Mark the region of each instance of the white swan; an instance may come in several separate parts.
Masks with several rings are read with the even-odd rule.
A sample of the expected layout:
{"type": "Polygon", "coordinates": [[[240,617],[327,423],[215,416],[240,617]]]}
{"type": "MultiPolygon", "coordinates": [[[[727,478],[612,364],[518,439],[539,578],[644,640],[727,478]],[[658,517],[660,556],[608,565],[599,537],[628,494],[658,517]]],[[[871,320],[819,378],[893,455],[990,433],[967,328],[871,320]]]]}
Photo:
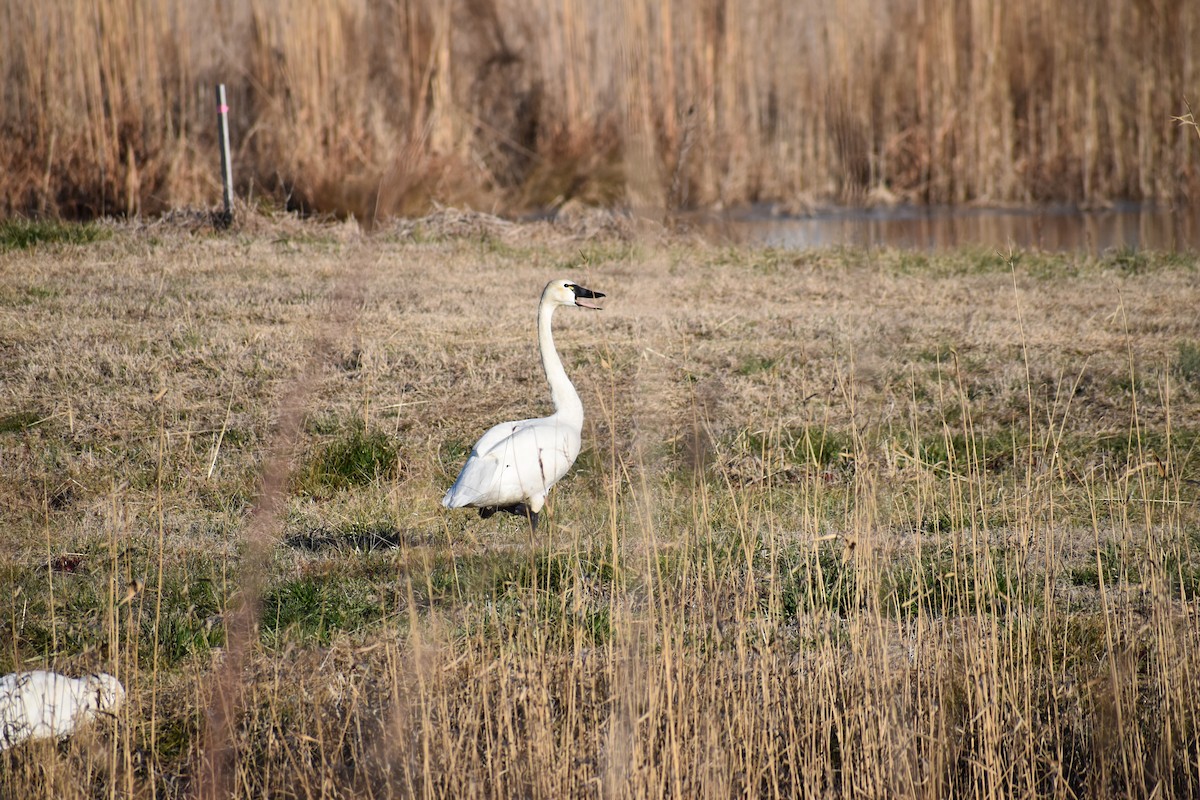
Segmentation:
{"type": "Polygon", "coordinates": [[[592,309],[601,308],[595,301],[606,295],[582,287],[569,280],[554,280],[547,284],[541,295],[538,312],[538,340],[542,364],[551,392],[555,413],[547,417],[501,423],[486,431],[475,445],[456,481],[441,501],[446,508],[475,507],[484,519],[499,511],[527,516],[534,531],[549,489],[567,472],[580,451],[583,409],[579,396],[566,374],[554,344],[551,326],[552,313],[559,306],[575,306],[592,309]]]}
{"type": "Polygon", "coordinates": [[[62,739],[74,732],[79,725],[102,714],[114,714],[125,698],[124,688],[116,678],[103,672],[76,679],[53,672],[39,670],[0,676],[0,751],[12,747],[28,739],[47,738],[62,739]]]}

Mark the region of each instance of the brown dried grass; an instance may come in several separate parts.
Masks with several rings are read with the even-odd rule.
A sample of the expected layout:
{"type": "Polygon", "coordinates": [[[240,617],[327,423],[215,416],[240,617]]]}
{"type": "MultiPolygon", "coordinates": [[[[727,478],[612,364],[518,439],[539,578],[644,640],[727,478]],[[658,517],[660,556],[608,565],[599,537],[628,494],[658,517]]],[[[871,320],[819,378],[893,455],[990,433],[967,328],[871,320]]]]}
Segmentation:
{"type": "Polygon", "coordinates": [[[117,226],[106,242],[0,253],[5,405],[38,417],[0,433],[6,547],[0,567],[17,589],[0,597],[4,665],[116,672],[130,691],[124,711],[61,746],[28,746],[1,756],[0,792],[23,797],[232,795],[330,797],[1127,796],[1194,797],[1200,748],[1194,687],[1200,655],[1197,428],[1200,370],[1178,361],[1178,342],[1200,342],[1196,259],[1147,255],[1074,256],[733,250],[450,212],[361,236],[354,225],[316,226],[257,218],[248,230],[217,238],[187,225],[117,226]],[[558,342],[588,410],[585,455],[555,493],[546,536],[531,546],[519,522],[445,512],[437,502],[469,442],[492,421],[546,408],[532,334],[534,301],[544,280],[564,273],[611,295],[603,314],[558,314],[558,342]],[[389,476],[318,496],[289,486],[262,560],[246,549],[261,475],[304,464],[353,425],[387,433],[402,462],[389,476]],[[231,625],[240,590],[262,586],[265,612],[237,670],[229,647],[172,651],[175,632],[231,625]],[[345,589],[321,614],[368,613],[323,635],[302,619],[278,624],[282,593],[317,586],[345,589]],[[214,755],[208,716],[228,680],[242,692],[222,741],[230,756],[220,784],[201,766],[214,755]],[[796,457],[787,440],[803,430],[837,437],[827,458],[796,457]],[[283,400],[306,397],[303,424],[288,434],[283,400]],[[212,583],[217,611],[192,598],[186,581],[212,583]],[[904,585],[906,564],[929,579],[904,585]]]}
{"type": "Polygon", "coordinates": [[[656,209],[771,201],[795,211],[823,202],[1025,203],[1051,201],[1102,203],[1115,199],[1170,199],[1197,195],[1196,150],[1171,120],[1200,78],[1188,46],[1200,36],[1200,10],[1187,0],[1071,2],[974,0],[708,3],[630,0],[621,3],[387,0],[339,0],[333,3],[102,2],[14,0],[0,10],[0,212],[74,217],[142,213],[212,203],[218,196],[213,85],[229,84],[238,190],[241,197],[269,197],[297,209],[348,214],[367,222],[429,209],[433,201],[513,212],[556,207],[567,201],[656,209]]]}

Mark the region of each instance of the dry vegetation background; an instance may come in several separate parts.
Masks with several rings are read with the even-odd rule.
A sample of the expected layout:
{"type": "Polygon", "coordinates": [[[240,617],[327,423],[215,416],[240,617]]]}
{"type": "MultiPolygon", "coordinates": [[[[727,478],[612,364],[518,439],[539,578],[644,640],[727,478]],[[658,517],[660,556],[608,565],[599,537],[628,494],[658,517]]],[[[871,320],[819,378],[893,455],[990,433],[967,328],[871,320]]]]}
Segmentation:
{"type": "Polygon", "coordinates": [[[817,202],[1103,202],[1113,199],[1169,199],[1198,193],[1197,151],[1171,121],[1200,83],[1200,4],[1187,0],[872,0],[809,1],[364,0],[249,2],[156,0],[8,0],[0,12],[0,213],[82,218],[211,204],[218,195],[213,85],[230,86],[238,195],[270,198],[298,209],[350,213],[366,221],[429,208],[432,201],[509,211],[555,207],[567,201],[669,208],[775,201],[793,212],[817,202]]]}
{"type": "Polygon", "coordinates": [[[0,672],[34,666],[117,673],[130,692],[126,707],[63,744],[32,744],[0,754],[0,795],[8,797],[1062,797],[1195,797],[1200,791],[1200,327],[1196,257],[1131,253],[1080,255],[733,250],[608,230],[523,226],[451,212],[361,235],[353,224],[324,227],[243,215],[242,229],[224,237],[174,219],[147,226],[8,227],[0,257],[0,486],[4,547],[0,555],[0,672]],[[545,529],[534,542],[518,520],[446,512],[437,504],[474,439],[488,424],[548,407],[533,334],[536,296],[547,277],[564,273],[611,296],[603,314],[558,313],[557,340],[587,409],[584,453],[554,495],[545,529]]]}

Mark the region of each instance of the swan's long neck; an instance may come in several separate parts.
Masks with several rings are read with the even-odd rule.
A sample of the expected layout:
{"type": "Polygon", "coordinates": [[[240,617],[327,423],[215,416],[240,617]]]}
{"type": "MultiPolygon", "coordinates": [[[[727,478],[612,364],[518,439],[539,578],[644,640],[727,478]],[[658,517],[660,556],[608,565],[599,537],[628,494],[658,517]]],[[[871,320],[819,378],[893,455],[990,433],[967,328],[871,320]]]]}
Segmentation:
{"type": "Polygon", "coordinates": [[[551,321],[556,304],[545,299],[539,304],[538,321],[538,334],[540,354],[545,375],[551,390],[551,396],[556,415],[561,419],[571,421],[582,427],[583,410],[581,401],[573,385],[567,376],[554,344],[551,321]]]}

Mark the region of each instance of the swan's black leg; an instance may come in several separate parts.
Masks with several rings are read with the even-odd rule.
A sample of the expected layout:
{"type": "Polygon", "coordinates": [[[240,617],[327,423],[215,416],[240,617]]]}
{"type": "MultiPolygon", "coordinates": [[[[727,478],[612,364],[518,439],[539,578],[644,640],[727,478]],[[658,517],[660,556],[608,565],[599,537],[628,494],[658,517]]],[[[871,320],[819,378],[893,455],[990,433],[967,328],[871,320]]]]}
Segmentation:
{"type": "Polygon", "coordinates": [[[478,511],[481,518],[486,519],[498,512],[504,512],[519,516],[524,517],[529,521],[532,531],[536,533],[539,515],[538,512],[533,511],[524,503],[518,503],[510,506],[490,506],[480,507],[478,511]]]}
{"type": "Polygon", "coordinates": [[[524,517],[529,521],[532,533],[536,533],[538,524],[538,512],[534,511],[525,503],[519,503],[505,509],[503,509],[515,515],[524,517]]]}

